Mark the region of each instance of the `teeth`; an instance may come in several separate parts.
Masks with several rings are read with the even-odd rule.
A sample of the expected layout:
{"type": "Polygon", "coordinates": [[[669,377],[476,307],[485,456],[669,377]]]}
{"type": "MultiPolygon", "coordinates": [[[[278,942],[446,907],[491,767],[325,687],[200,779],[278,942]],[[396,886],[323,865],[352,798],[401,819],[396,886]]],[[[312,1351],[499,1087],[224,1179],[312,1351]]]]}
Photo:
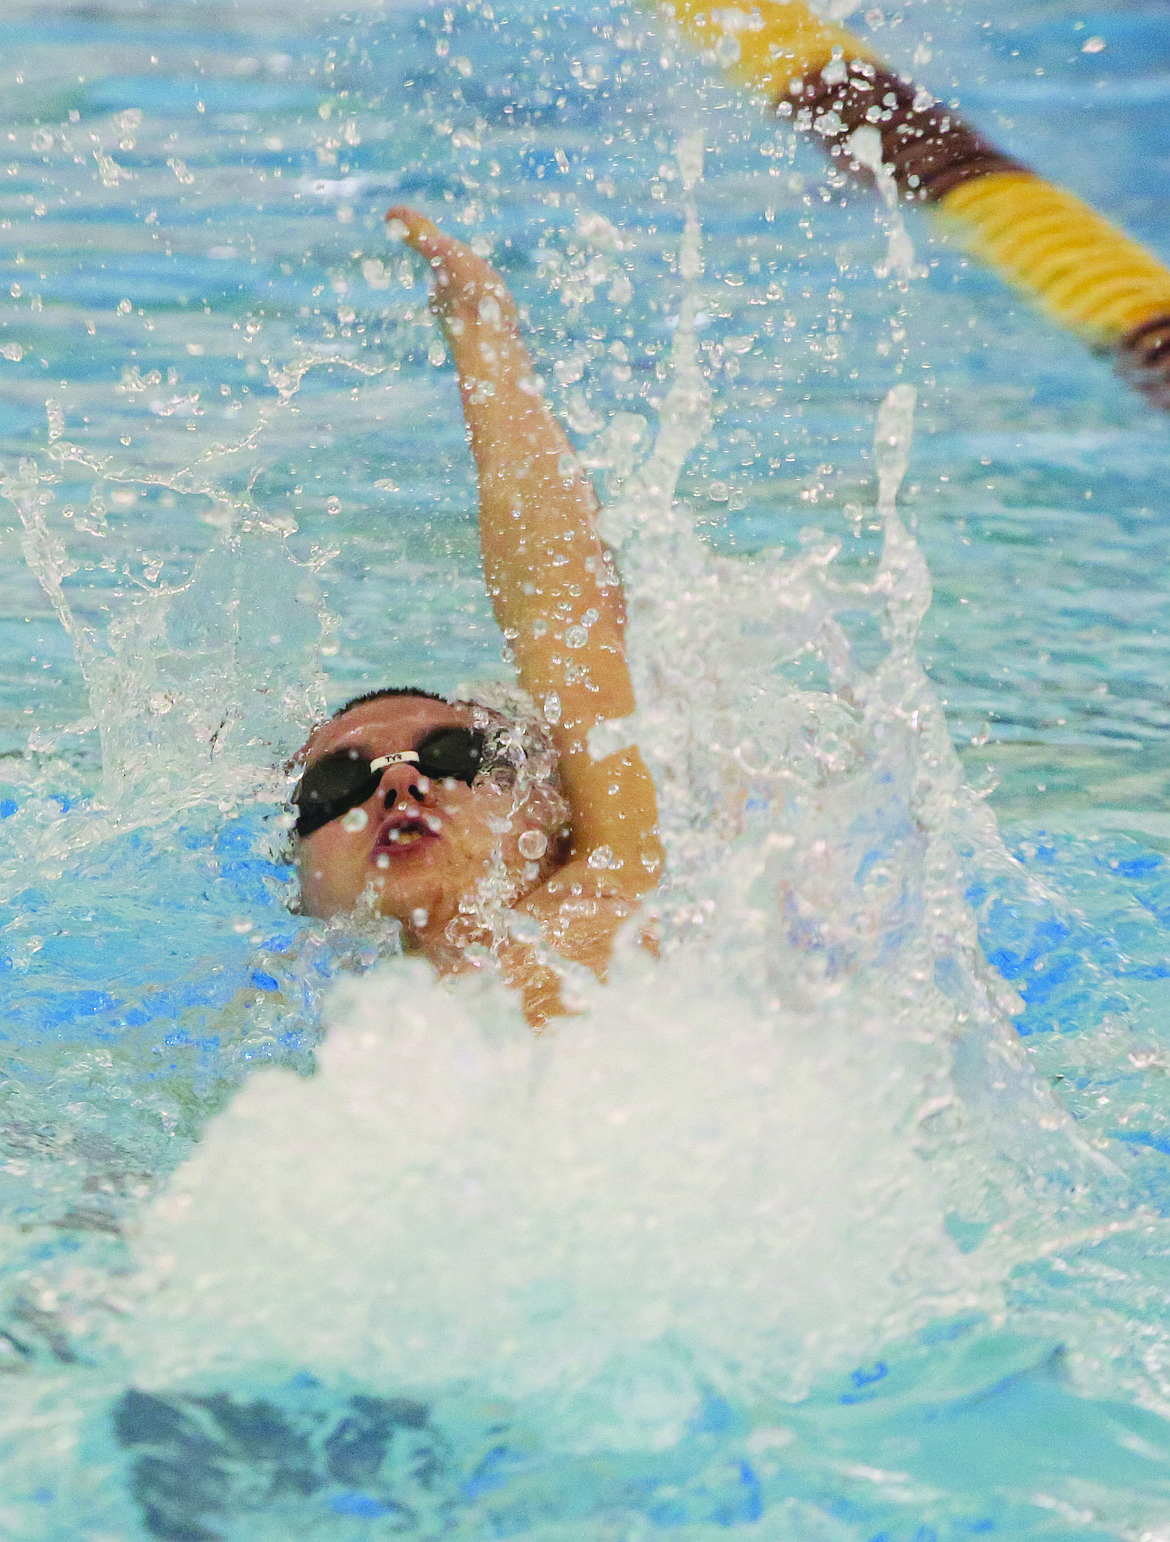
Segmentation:
{"type": "Polygon", "coordinates": [[[406,828],[390,830],[389,837],[390,842],[396,844],[410,844],[421,838],[422,832],[417,829],[406,828]]]}

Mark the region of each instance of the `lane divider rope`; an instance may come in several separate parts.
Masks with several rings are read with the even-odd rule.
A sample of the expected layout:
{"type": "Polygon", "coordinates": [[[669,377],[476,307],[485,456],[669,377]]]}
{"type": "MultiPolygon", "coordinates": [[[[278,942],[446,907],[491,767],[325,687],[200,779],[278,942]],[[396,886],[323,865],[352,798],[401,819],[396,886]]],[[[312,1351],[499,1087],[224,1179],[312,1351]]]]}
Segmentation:
{"type": "Polygon", "coordinates": [[[838,24],[821,21],[802,0],[756,0],[749,9],[712,7],[703,0],[676,0],[662,9],[732,79],[766,100],[780,115],[814,136],[858,181],[872,180],[872,175],[850,149],[858,129],[877,129],[884,163],[904,199],[934,206],[953,238],[1096,351],[1112,355],[1118,372],[1158,407],[1170,411],[1170,271],[1153,253],[1118,229],[1076,195],[1047,181],[1001,150],[928,93],[890,71],[870,48],[838,24]]]}

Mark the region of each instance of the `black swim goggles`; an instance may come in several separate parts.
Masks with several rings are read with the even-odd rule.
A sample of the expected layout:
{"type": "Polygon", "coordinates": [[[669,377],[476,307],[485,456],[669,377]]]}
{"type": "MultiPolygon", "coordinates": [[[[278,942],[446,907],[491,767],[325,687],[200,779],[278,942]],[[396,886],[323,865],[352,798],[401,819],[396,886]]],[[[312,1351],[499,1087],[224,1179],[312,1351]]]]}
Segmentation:
{"type": "Polygon", "coordinates": [[[454,779],[472,785],[478,773],[485,768],[486,734],[481,730],[458,726],[439,727],[426,735],[414,749],[373,758],[358,748],[340,749],[326,755],[306,768],[292,798],[297,814],[295,831],[302,839],[365,802],[376,792],[385,767],[406,762],[416,766],[419,774],[433,780],[454,779]]]}

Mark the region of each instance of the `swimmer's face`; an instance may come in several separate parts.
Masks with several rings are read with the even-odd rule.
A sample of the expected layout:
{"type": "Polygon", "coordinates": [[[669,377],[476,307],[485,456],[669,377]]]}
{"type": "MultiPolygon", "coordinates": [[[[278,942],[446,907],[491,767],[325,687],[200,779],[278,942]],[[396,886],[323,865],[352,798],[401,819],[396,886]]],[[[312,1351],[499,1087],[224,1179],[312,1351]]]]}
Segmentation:
{"type": "MultiPolygon", "coordinates": [[[[423,938],[439,936],[458,912],[460,899],[472,896],[499,857],[520,894],[534,887],[530,866],[517,845],[521,834],[540,828],[537,816],[513,815],[513,792],[486,776],[473,786],[452,779],[430,780],[407,761],[385,767],[376,791],[357,809],[326,824],[298,842],[297,857],[304,912],[326,918],[367,905],[379,914],[401,921],[408,932],[423,938]]],[[[306,746],[305,761],[310,766],[329,753],[352,749],[371,759],[414,749],[426,735],[442,727],[472,727],[470,710],[421,697],[388,697],[365,703],[317,728],[306,746]]]]}

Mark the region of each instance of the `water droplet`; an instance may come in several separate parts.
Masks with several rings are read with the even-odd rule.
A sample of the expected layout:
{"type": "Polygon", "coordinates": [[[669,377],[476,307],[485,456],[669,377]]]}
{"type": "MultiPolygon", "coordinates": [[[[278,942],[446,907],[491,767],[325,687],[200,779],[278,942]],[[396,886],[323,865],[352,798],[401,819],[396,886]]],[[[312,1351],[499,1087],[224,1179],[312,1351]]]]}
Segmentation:
{"type": "Polygon", "coordinates": [[[336,495],[331,495],[326,500],[326,511],[331,515],[336,515],[340,513],[342,508],[341,501],[336,495]]]}
{"type": "Polygon", "coordinates": [[[541,831],[529,830],[520,835],[518,842],[518,847],[522,856],[531,861],[535,861],[545,854],[548,846],[548,837],[541,831]]]}
{"type": "Polygon", "coordinates": [[[576,624],[567,628],[565,634],[565,642],[567,647],[571,649],[581,649],[587,644],[589,635],[587,627],[576,624]]]}
{"type": "Polygon", "coordinates": [[[616,866],[612,850],[608,846],[602,845],[591,852],[587,860],[588,867],[595,870],[606,870],[616,866]]]}
{"type": "Polygon", "coordinates": [[[343,829],[348,833],[359,833],[367,827],[369,822],[369,816],[365,808],[359,807],[348,811],[341,821],[343,829]]]}

